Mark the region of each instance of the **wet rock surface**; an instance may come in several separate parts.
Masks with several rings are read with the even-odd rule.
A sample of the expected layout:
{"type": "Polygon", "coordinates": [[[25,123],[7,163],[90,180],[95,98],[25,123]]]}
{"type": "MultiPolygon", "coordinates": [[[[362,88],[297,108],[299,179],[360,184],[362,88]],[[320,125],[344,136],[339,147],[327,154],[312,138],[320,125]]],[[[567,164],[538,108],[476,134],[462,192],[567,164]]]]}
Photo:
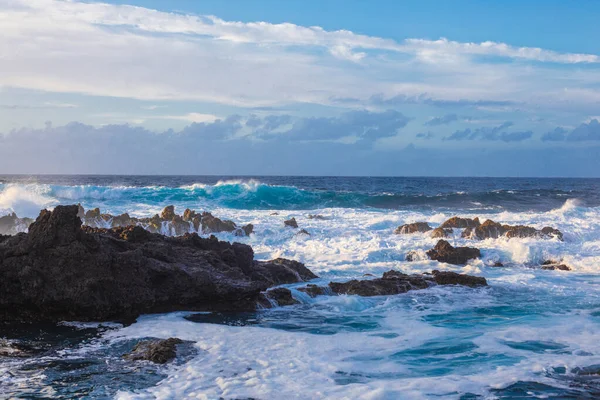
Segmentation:
{"type": "Polygon", "coordinates": [[[431,238],[446,238],[451,236],[453,232],[454,231],[450,228],[443,228],[439,227],[434,229],[433,230],[431,234],[431,238]]]}
{"type": "Polygon", "coordinates": [[[293,216],[292,218],[284,221],[284,226],[288,227],[297,228],[298,228],[298,225],[296,220],[293,216]]]}
{"type": "Polygon", "coordinates": [[[394,232],[396,234],[410,234],[420,232],[420,233],[427,232],[433,229],[425,222],[416,222],[414,223],[406,224],[398,227],[394,232]]]}
{"type": "Polygon", "coordinates": [[[287,306],[296,304],[300,303],[294,299],[290,290],[286,288],[274,288],[262,293],[259,299],[259,303],[262,307],[266,308],[270,308],[275,305],[280,306],[287,306]]]}
{"type": "MultiPolygon", "coordinates": [[[[190,209],[186,209],[181,216],[177,214],[174,206],[168,205],[163,209],[161,213],[148,218],[137,218],[131,217],[126,213],[116,216],[101,213],[99,208],[87,211],[82,219],[83,225],[98,228],[109,228],[133,226],[140,226],[149,231],[155,233],[166,233],[170,235],[177,236],[195,232],[207,234],[214,233],[227,232],[234,233],[238,236],[248,236],[253,232],[254,226],[250,224],[243,226],[238,226],[235,222],[218,218],[208,212],[199,213],[190,209]]],[[[79,215],[83,214],[83,209],[80,205],[79,215]]]]}
{"type": "Polygon", "coordinates": [[[473,219],[467,218],[463,218],[456,216],[449,219],[440,225],[440,228],[444,229],[451,228],[472,228],[476,227],[480,225],[480,221],[478,217],[473,219]]]}
{"type": "Polygon", "coordinates": [[[485,278],[445,271],[441,272],[436,270],[429,274],[414,274],[410,275],[394,270],[383,273],[383,277],[369,280],[353,280],[341,283],[337,282],[330,282],[329,287],[334,294],[341,294],[356,295],[369,297],[369,296],[392,295],[405,293],[411,290],[420,290],[425,289],[433,285],[459,285],[472,287],[487,286],[485,278]]]}
{"type": "Polygon", "coordinates": [[[482,224],[475,227],[469,227],[464,230],[462,234],[463,238],[475,239],[482,240],[490,238],[497,238],[501,237],[514,238],[540,238],[545,239],[556,238],[563,241],[563,233],[556,229],[551,227],[545,227],[541,230],[528,226],[518,225],[514,226],[498,223],[491,220],[487,220],[482,224]]]}
{"type": "Polygon", "coordinates": [[[168,338],[170,339],[159,340],[161,339],[145,340],[141,341],[136,344],[131,352],[123,356],[125,359],[133,361],[141,361],[139,360],[150,361],[159,364],[164,364],[174,359],[177,355],[177,346],[184,343],[183,340],[176,338],[168,338]]]}
{"type": "Polygon", "coordinates": [[[253,260],[253,249],[245,244],[222,242],[215,237],[203,238],[194,233],[176,237],[168,237],[149,232],[139,226],[120,227],[111,229],[82,227],[76,206],[58,206],[51,212],[44,209],[27,233],[9,237],[0,241],[0,321],[102,321],[113,320],[130,321],[142,313],[165,312],[180,310],[243,310],[254,309],[260,292],[272,286],[309,280],[317,277],[301,263],[284,259],[262,262],[253,260]]]}
{"type": "Polygon", "coordinates": [[[481,254],[479,249],[471,247],[454,247],[444,239],[438,241],[435,247],[427,252],[427,255],[430,259],[452,264],[459,265],[466,264],[471,259],[479,258],[481,254]]]}

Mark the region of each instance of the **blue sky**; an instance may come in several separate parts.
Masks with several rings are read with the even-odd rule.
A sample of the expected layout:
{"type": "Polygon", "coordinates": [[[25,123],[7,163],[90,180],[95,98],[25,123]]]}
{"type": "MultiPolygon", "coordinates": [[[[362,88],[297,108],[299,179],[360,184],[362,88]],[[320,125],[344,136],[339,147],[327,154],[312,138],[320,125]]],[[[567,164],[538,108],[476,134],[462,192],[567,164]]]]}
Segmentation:
{"type": "Polygon", "coordinates": [[[394,175],[600,176],[600,46],[599,1],[342,1],[140,0],[97,2],[41,0],[0,0],[1,50],[0,75],[0,171],[10,173],[118,173],[394,175]]]}

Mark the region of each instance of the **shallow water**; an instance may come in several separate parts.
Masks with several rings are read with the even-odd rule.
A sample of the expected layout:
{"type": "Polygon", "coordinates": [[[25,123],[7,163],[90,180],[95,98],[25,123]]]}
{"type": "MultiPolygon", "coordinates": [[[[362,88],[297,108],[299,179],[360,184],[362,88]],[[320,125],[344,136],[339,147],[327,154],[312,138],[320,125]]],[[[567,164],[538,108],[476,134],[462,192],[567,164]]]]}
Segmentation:
{"type": "MultiPolygon", "coordinates": [[[[99,398],[257,398],[261,399],[300,398],[396,399],[401,398],[597,398],[600,394],[600,377],[588,372],[600,370],[600,290],[600,180],[577,179],[347,178],[257,177],[253,179],[213,177],[0,177],[0,214],[15,210],[19,216],[35,216],[41,207],[81,202],[86,208],[99,206],[106,212],[148,216],[173,203],[180,214],[186,206],[243,224],[254,223],[256,233],[244,239],[221,233],[220,239],[250,243],[258,260],[282,257],[300,260],[321,277],[316,283],[361,278],[367,273],[377,275],[391,269],[414,273],[440,269],[485,276],[490,286],[485,288],[439,287],[393,296],[366,298],[347,296],[309,298],[289,285],[300,305],[242,314],[175,313],[145,316],[129,327],[61,326],[68,334],[47,327],[38,342],[51,344],[43,352],[30,359],[0,359],[2,392],[32,398],[82,395],[99,398]],[[556,227],[564,233],[565,241],[533,239],[499,239],[476,242],[460,238],[458,231],[450,242],[455,245],[477,245],[483,257],[461,267],[425,260],[408,263],[403,260],[408,250],[427,250],[437,242],[426,234],[394,235],[393,230],[401,224],[426,220],[434,227],[453,215],[486,218],[505,223],[556,227]],[[175,364],[160,367],[123,361],[121,355],[140,337],[177,337],[194,342],[197,353],[181,357],[175,364]],[[546,271],[535,268],[546,259],[563,260],[573,271],[546,271]],[[312,236],[296,236],[294,230],[283,227],[283,220],[293,216],[312,236]],[[322,214],[327,220],[308,219],[309,214],[322,214]],[[499,260],[505,268],[490,267],[499,260]]],[[[29,333],[2,332],[0,336],[34,342],[29,333]]]]}

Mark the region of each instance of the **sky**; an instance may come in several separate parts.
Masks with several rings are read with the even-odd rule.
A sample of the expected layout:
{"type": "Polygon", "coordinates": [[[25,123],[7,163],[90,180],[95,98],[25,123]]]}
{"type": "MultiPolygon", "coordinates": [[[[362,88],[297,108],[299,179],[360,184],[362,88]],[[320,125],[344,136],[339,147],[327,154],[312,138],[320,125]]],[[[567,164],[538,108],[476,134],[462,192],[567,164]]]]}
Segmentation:
{"type": "Polygon", "coordinates": [[[116,1],[0,0],[0,169],[1,173],[291,175],[450,176],[529,176],[600,177],[600,46],[599,1],[498,1],[286,0],[138,0],[116,1]]]}

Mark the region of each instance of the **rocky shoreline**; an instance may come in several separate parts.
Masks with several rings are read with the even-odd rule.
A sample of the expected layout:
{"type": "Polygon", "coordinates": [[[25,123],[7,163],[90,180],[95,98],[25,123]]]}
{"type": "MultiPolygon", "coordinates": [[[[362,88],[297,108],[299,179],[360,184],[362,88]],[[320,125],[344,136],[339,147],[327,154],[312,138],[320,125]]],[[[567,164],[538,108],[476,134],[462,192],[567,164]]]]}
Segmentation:
{"type": "MultiPolygon", "coordinates": [[[[81,206],[58,206],[52,211],[42,210],[38,218],[30,225],[28,233],[0,237],[0,321],[38,322],[79,321],[133,321],[139,314],[185,310],[220,311],[244,311],[296,303],[288,288],[267,289],[280,285],[309,281],[318,277],[299,262],[283,259],[256,261],[251,247],[245,244],[220,241],[214,236],[204,238],[193,232],[173,237],[151,232],[138,225],[105,228],[82,225],[81,206]]],[[[332,281],[326,289],[312,285],[299,289],[310,294],[356,294],[365,296],[397,294],[438,284],[454,284],[472,286],[486,286],[485,279],[435,270],[431,274],[407,275],[391,270],[381,278],[341,283],[332,281]]],[[[461,263],[480,255],[478,249],[454,248],[441,239],[430,257],[445,262],[461,263]]],[[[160,218],[164,220],[179,221],[171,207],[167,207],[160,218]]],[[[186,211],[180,219],[184,222],[194,221],[198,214],[186,211]]],[[[207,217],[212,222],[213,216],[204,212],[198,220],[201,227],[207,217]]],[[[98,217],[89,213],[85,220],[98,217]]]]}

